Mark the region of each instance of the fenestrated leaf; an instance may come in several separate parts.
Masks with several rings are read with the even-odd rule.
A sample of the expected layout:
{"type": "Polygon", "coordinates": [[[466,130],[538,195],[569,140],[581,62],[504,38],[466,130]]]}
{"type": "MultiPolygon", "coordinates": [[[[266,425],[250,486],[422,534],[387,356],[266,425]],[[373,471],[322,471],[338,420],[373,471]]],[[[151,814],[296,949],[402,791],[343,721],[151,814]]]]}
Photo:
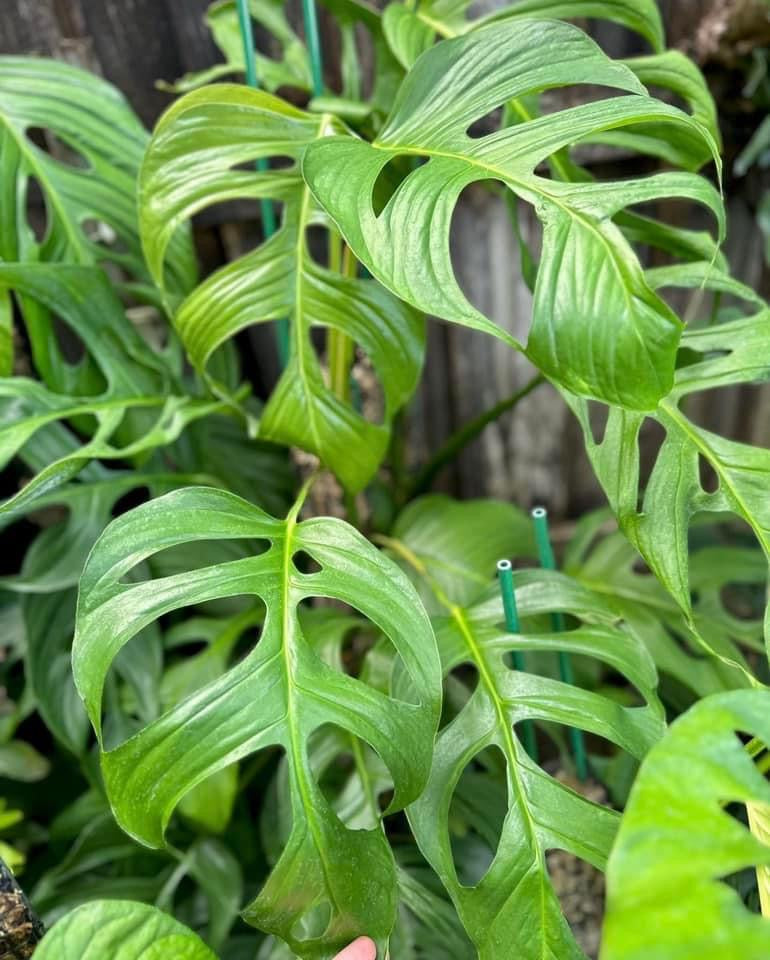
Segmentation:
{"type": "Polygon", "coordinates": [[[38,496],[24,509],[0,511],[0,531],[27,513],[52,508],[52,519],[28,547],[19,574],[0,577],[0,587],[20,593],[50,593],[76,586],[89,550],[111,518],[114,506],[121,497],[140,488],[147,488],[157,495],[179,486],[203,482],[204,475],[169,474],[120,471],[108,471],[97,464],[99,477],[89,482],[73,482],[38,496]],[[62,519],[55,519],[57,509],[66,512],[62,519]]]}
{"type": "MultiPolygon", "coordinates": [[[[730,654],[713,648],[706,631],[700,632],[693,616],[689,564],[688,534],[694,517],[699,514],[735,514],[751,527],[766,557],[770,555],[770,516],[766,494],[770,477],[770,452],[722,437],[694,423],[687,415],[686,397],[695,393],[768,378],[770,371],[764,346],[770,333],[770,310],[763,305],[756,293],[706,264],[690,264],[648,272],[648,278],[655,286],[706,289],[732,294],[747,303],[747,316],[712,326],[694,327],[684,334],[681,346],[691,360],[677,371],[674,389],[650,416],[666,431],[640,504],[639,478],[640,462],[638,439],[645,415],[611,407],[601,443],[593,439],[586,402],[567,395],[567,400],[581,423],[588,454],[623,531],[679,605],[696,636],[714,653],[731,663],[730,654]],[[712,468],[719,484],[716,490],[706,491],[700,477],[701,460],[712,468]]],[[[767,645],[770,622],[766,613],[764,638],[767,645]]]]}
{"type": "Polygon", "coordinates": [[[415,799],[427,778],[440,701],[440,669],[430,626],[406,577],[347,524],[326,518],[297,522],[298,501],[286,521],[276,520],[240,498],[209,488],[180,490],[142,506],[112,522],[95,546],[82,576],[73,657],[75,679],[99,738],[105,679],[114,656],[142,627],[170,611],[220,597],[256,595],[266,604],[266,617],[261,639],[249,655],[116,748],[101,755],[105,784],[118,821],[128,832],[149,845],[161,846],[166,823],[183,795],[208,776],[264,746],[283,746],[290,762],[293,827],[286,849],[259,895],[246,910],[250,922],[284,939],[300,957],[328,958],[358,933],[369,932],[383,948],[395,918],[396,896],[393,858],[382,831],[349,831],[333,814],[313,776],[307,753],[307,740],[317,727],[332,723],[370,744],[390,769],[395,786],[393,811],[415,799]],[[396,700],[325,665],[303,637],[297,607],[305,598],[330,596],[354,606],[390,638],[404,665],[410,702],[396,700]],[[129,570],[156,552],[178,544],[227,539],[260,539],[271,545],[256,555],[137,584],[124,581],[129,570]],[[326,904],[331,911],[328,927],[308,939],[299,939],[301,921],[315,908],[326,904]],[[310,574],[300,573],[292,560],[298,552],[308,553],[322,568],[310,574]]]}
{"type": "Polygon", "coordinates": [[[26,377],[0,378],[0,466],[5,466],[12,457],[22,454],[29,442],[52,425],[73,422],[84,433],[92,433],[91,439],[79,443],[71,434],[67,440],[59,437],[55,455],[43,458],[37,474],[20,492],[0,505],[0,512],[7,514],[27,509],[32,502],[77,474],[94,459],[129,459],[175,439],[189,423],[203,416],[226,409],[225,404],[188,395],[164,361],[150,349],[127,320],[120,303],[103,272],[97,268],[52,264],[0,264],[0,285],[6,285],[54,312],[71,327],[87,349],[86,359],[78,366],[82,370],[87,360],[92,393],[84,396],[57,391],[26,377]]]}
{"type": "MultiPolygon", "coordinates": [[[[0,192],[0,259],[59,261],[90,264],[108,259],[121,265],[139,280],[146,276],[138,235],[135,190],[136,178],[148,136],[122,94],[101,78],[64,62],[36,57],[1,56],[0,60],[0,167],[5,190],[0,192]],[[25,216],[25,201],[31,178],[38,183],[46,202],[47,233],[39,246],[25,216]],[[95,241],[89,234],[89,223],[107,224],[120,242],[114,249],[95,241]],[[29,135],[30,128],[41,128],[57,137],[52,156],[33,142],[29,135]]],[[[195,265],[189,237],[178,235],[168,256],[173,287],[184,288],[195,282],[195,265]]]]}
{"type": "Polygon", "coordinates": [[[718,694],[700,702],[673,724],[665,738],[649,753],[635,782],[607,868],[608,897],[601,960],[721,960],[727,957],[760,959],[770,952],[770,923],[745,908],[737,891],[721,881],[744,868],[770,865],[770,848],[724,808],[729,803],[749,804],[766,811],[770,806],[770,786],[755,767],[737,734],[756,736],[762,743],[770,743],[770,694],[766,689],[718,694]]]}
{"type": "Polygon", "coordinates": [[[216,956],[197,935],[167,914],[144,904],[119,900],[95,900],[78,908],[58,922],[45,936],[35,951],[36,960],[117,960],[162,960],[173,957],[177,960],[217,960],[216,956]]]}
{"type": "MultiPolygon", "coordinates": [[[[165,645],[170,654],[177,645],[204,640],[207,645],[200,653],[186,657],[168,668],[164,674],[161,687],[162,706],[168,709],[209,682],[216,680],[228,668],[234,648],[243,632],[260,624],[263,618],[259,608],[248,608],[243,612],[225,619],[194,617],[171,628],[165,636],[165,645]]],[[[238,764],[233,764],[219,771],[187,793],[180,802],[179,810],[187,819],[213,833],[223,833],[230,819],[238,787],[238,764]]]]}
{"type": "Polygon", "coordinates": [[[721,199],[706,181],[690,173],[666,173],[630,181],[594,183],[547,180],[535,173],[538,164],[565,147],[608,131],[656,124],[700,152],[705,146],[718,161],[716,145],[706,129],[688,115],[649,96],[630,69],[609,59],[581,30],[555,21],[502,21],[442,43],[422,56],[407,76],[385,127],[371,145],[348,138],[329,137],[310,145],[303,159],[303,175],[354,251],[370,272],[406,301],[433,315],[494,334],[518,349],[521,345],[469,304],[455,278],[448,249],[451,214],[463,188],[476,181],[497,180],[533,205],[544,226],[542,263],[535,288],[534,318],[526,353],[546,375],[577,394],[596,397],[633,409],[651,409],[671,388],[681,323],[649,286],[634,252],[611,219],[631,205],[665,197],[680,197],[700,202],[710,208],[723,228],[721,199]],[[602,84],[628,94],[559,111],[477,139],[466,134],[473,121],[511,99],[558,86],[584,83],[602,84]],[[407,176],[378,217],[371,204],[377,178],[389,161],[404,154],[428,160],[407,176]]]}
{"type": "MultiPolygon", "coordinates": [[[[449,599],[438,582],[412,554],[408,543],[386,538],[385,545],[423,577],[445,609],[444,616],[433,619],[445,674],[460,667],[473,666],[478,673],[478,684],[456,716],[438,735],[429,785],[408,810],[410,822],[423,854],[444,883],[481,960],[512,954],[527,960],[547,956],[577,958],[583,956],[563,915],[548,876],[544,853],[553,848],[565,849],[602,870],[617,826],[617,815],[586,800],[544,772],[526,754],[513,728],[525,720],[540,719],[587,730],[606,738],[639,759],[662,734],[664,719],[655,691],[657,679],[652,661],[640,639],[616,625],[616,617],[601,597],[563,575],[544,571],[517,573],[517,603],[523,619],[555,612],[571,613],[582,621],[576,629],[561,633],[526,632],[516,636],[506,631],[499,591],[494,584],[475,606],[463,607],[449,599]],[[449,807],[461,776],[474,759],[490,746],[500,749],[506,769],[507,811],[492,864],[475,885],[460,880],[450,841],[449,807]],[[624,707],[605,697],[547,678],[512,670],[506,659],[511,650],[572,652],[597,659],[623,674],[647,701],[644,707],[624,707]]],[[[466,522],[473,527],[469,510],[466,522]]]]}
{"type": "Polygon", "coordinates": [[[405,68],[411,68],[419,55],[432,46],[437,37],[443,38],[455,36],[496,21],[526,18],[571,20],[590,17],[612,21],[627,27],[642,36],[656,52],[660,52],[664,44],[663,27],[656,0],[565,0],[517,0],[478,18],[468,19],[472,0],[420,0],[415,6],[393,1],[389,4],[383,16],[383,28],[392,50],[405,68]]]}
{"type": "Polygon", "coordinates": [[[266,439],[296,445],[317,454],[350,490],[359,490],[370,480],[386,451],[391,418],[414,391],[421,366],[424,338],[421,318],[374,281],[344,277],[316,263],[308,250],[307,231],[312,224],[326,224],[303,182],[296,164],[309,143],[341,128],[327,115],[312,117],[263,92],[221,84],[183,97],[163,116],[156,129],[142,171],[140,186],[142,233],[147,262],[157,283],[163,288],[167,244],[177,225],[205,206],[225,199],[269,197],[284,204],[282,227],[255,250],[214,273],[179,306],[174,315],[175,325],[193,363],[203,373],[214,350],[248,324],[290,317],[291,324],[290,357],[281,378],[262,414],[258,433],[266,439]],[[385,404],[383,424],[372,423],[328,388],[310,336],[313,327],[339,330],[359,344],[371,359],[383,389],[385,404]],[[264,172],[232,171],[234,164],[285,156],[295,161],[291,168],[264,172]]]}
{"type": "MultiPolygon", "coordinates": [[[[702,647],[695,641],[679,606],[661,583],[652,574],[638,571],[638,553],[622,532],[614,530],[594,541],[608,518],[608,511],[602,510],[581,519],[573,541],[567,547],[564,559],[564,571],[604,597],[609,608],[615,611],[646,644],[660,674],[673,678],[685,689],[700,697],[751,684],[746,675],[728,663],[703,655],[702,647]]],[[[731,583],[764,585],[767,574],[767,564],[761,551],[742,547],[705,546],[690,552],[691,590],[694,597],[693,616],[699,634],[707,639],[710,647],[748,672],[748,665],[741,648],[762,651],[762,619],[737,619],[724,604],[723,589],[731,583]]]]}

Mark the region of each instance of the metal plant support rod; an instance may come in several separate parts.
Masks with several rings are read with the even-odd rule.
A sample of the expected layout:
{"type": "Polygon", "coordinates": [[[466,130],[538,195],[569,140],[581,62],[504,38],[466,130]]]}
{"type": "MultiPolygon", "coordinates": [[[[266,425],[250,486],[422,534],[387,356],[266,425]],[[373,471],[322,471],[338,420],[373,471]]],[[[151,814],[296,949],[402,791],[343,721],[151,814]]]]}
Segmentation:
{"type": "MultiPolygon", "coordinates": [[[[557,569],[549,534],[548,514],[545,507],[535,507],[531,512],[540,562],[542,569],[553,570],[557,569]]],[[[575,728],[569,728],[569,737],[574,757],[576,772],[580,781],[586,781],[588,777],[588,763],[583,732],[575,728]]],[[[558,657],[560,675],[562,682],[574,685],[574,674],[570,657],[568,653],[560,651],[558,657]]],[[[565,626],[563,612],[551,613],[552,629],[557,632],[564,632],[565,626]]]]}
{"type": "MultiPolygon", "coordinates": [[[[257,90],[260,85],[257,71],[254,39],[251,18],[247,0],[237,0],[237,8],[245,61],[247,85],[257,90]]],[[[289,349],[289,330],[288,319],[276,320],[276,343],[281,369],[287,364],[289,349]]],[[[276,232],[277,224],[273,202],[268,198],[261,198],[260,203],[261,215],[265,240],[276,232]]],[[[257,170],[263,172],[269,170],[269,164],[266,157],[260,157],[256,162],[257,170]]]]}
{"type": "MultiPolygon", "coordinates": [[[[520,633],[520,625],[516,603],[513,573],[511,561],[506,559],[500,559],[497,564],[497,568],[505,617],[506,628],[511,633],[520,633]]],[[[534,725],[531,720],[527,720],[522,723],[522,737],[525,748],[530,757],[537,762],[538,758],[538,752],[534,725]]],[[[512,654],[512,661],[515,669],[522,672],[526,671],[525,659],[523,653],[515,650],[512,654]]]]}

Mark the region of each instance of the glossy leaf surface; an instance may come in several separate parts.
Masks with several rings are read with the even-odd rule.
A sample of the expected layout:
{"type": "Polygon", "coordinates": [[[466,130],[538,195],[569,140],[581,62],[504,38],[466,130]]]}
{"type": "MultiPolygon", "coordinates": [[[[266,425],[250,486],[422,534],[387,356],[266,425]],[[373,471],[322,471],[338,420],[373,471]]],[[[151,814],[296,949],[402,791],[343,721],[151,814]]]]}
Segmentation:
{"type": "Polygon", "coordinates": [[[284,204],[282,228],[253,251],[214,273],[176,309],[173,320],[193,363],[203,373],[215,348],[250,324],[289,317],[291,329],[289,361],[261,416],[259,432],[265,439],[299,446],[318,455],[351,491],[361,489],[373,475],[387,448],[390,419],[414,391],[421,366],[424,336],[420,317],[372,280],[345,277],[316,263],[307,244],[309,227],[325,223],[302,180],[297,163],[308,144],[342,128],[328,115],[312,116],[262,92],[222,85],[188,94],[165,114],[155,131],[142,172],[140,196],[143,241],[150,271],[163,289],[167,246],[178,225],[200,209],[222,200],[269,197],[284,204]],[[310,335],[313,328],[339,331],[358,343],[371,360],[384,392],[384,420],[373,424],[328,387],[310,335]],[[289,168],[264,172],[233,171],[235,163],[286,156],[294,162],[289,168]]]}
{"type": "Polygon", "coordinates": [[[440,699],[438,659],[430,626],[406,577],[350,527],[337,520],[315,519],[297,523],[295,510],[282,522],[229,493],[202,488],[179,491],[144,505],[112,523],[94,547],[81,581],[73,661],[76,681],[97,734],[102,737],[102,699],[106,676],[115,655],[141,628],[169,611],[227,596],[256,595],[266,604],[266,618],[259,642],[245,658],[119,746],[102,754],[103,774],[114,811],[125,830],[150,845],[160,846],[169,817],[184,794],[215,772],[265,746],[276,745],[285,749],[291,771],[292,830],[286,848],[266,884],[246,912],[251,922],[287,941],[299,956],[327,958],[357,934],[367,931],[384,945],[396,915],[395,867],[382,830],[348,831],[330,809],[308,765],[307,740],[324,723],[339,726],[370,744],[390,769],[395,786],[394,810],[415,799],[427,778],[440,699]],[[404,664],[412,702],[397,700],[324,664],[304,639],[297,607],[306,598],[326,595],[351,604],[379,627],[390,639],[404,664]],[[172,545],[226,539],[261,541],[271,546],[255,555],[140,583],[125,582],[125,576],[138,562],[172,545]],[[328,925],[302,939],[300,932],[305,914],[319,906],[329,909],[328,925]],[[316,573],[302,574],[293,560],[304,551],[322,567],[316,573]]]}
{"type": "MultiPolygon", "coordinates": [[[[430,780],[421,797],[409,808],[410,822],[422,851],[452,897],[464,927],[483,960],[512,952],[523,958],[583,956],[570,931],[549,878],[544,855],[551,848],[565,849],[603,869],[617,825],[617,815],[586,800],[535,765],[524,751],[514,727],[524,721],[536,719],[585,728],[640,758],[663,733],[663,714],[655,692],[657,679],[651,658],[638,638],[617,627],[602,598],[561,574],[531,571],[516,574],[519,615],[526,619],[557,611],[576,615],[581,625],[562,634],[533,630],[516,635],[506,632],[499,591],[494,582],[474,605],[466,607],[450,600],[430,568],[411,549],[409,524],[403,524],[401,540],[384,540],[391,553],[421,576],[445,611],[433,620],[445,675],[472,667],[478,674],[477,685],[457,714],[438,734],[430,780]],[[461,875],[450,840],[450,804],[463,774],[490,746],[501,753],[504,766],[505,817],[497,845],[490,837],[492,861],[481,877],[471,882],[461,875]],[[546,677],[512,670],[507,659],[512,650],[569,652],[599,659],[624,675],[647,701],[644,707],[623,707],[600,695],[546,677]]],[[[468,554],[485,539],[483,525],[475,525],[473,504],[454,505],[455,520],[464,514],[468,554]]],[[[454,550],[444,549],[441,563],[456,561],[466,552],[459,542],[454,550]]],[[[500,527],[505,525],[507,510],[500,510],[500,527]]],[[[415,546],[419,548],[421,526],[417,524],[415,546]]]]}
{"type": "Polygon", "coordinates": [[[148,960],[216,960],[216,956],[197,935],[167,914],[144,904],[118,900],[97,900],[80,907],[58,922],[44,938],[34,955],[41,960],[148,960]]]}
{"type": "Polygon", "coordinates": [[[766,919],[746,910],[737,892],[721,881],[744,868],[770,865],[770,847],[756,837],[724,807],[731,803],[755,805],[765,811],[770,807],[770,786],[754,765],[737,734],[750,734],[767,744],[770,739],[768,719],[769,693],[765,690],[724,693],[703,700],[675,722],[664,739],[647,756],[633,789],[607,869],[608,901],[601,960],[721,960],[725,957],[761,958],[770,950],[770,925],[766,919]]]}
{"type": "Polygon", "coordinates": [[[657,53],[664,45],[663,28],[656,0],[542,0],[517,0],[478,18],[467,19],[472,5],[470,0],[418,0],[417,4],[389,3],[382,20],[385,34],[394,52],[404,67],[410,68],[420,54],[431,47],[437,38],[453,37],[494,21],[521,19],[575,19],[590,17],[612,21],[628,28],[643,37],[657,53]]]}
{"type": "MultiPolygon", "coordinates": [[[[4,188],[0,195],[0,258],[10,261],[34,259],[86,264],[109,260],[121,265],[137,278],[145,277],[138,232],[135,183],[148,135],[122,95],[102,79],[63,62],[41,58],[0,57],[0,159],[4,188]],[[32,180],[36,181],[45,201],[46,232],[39,245],[25,216],[25,200],[32,180]],[[54,139],[49,153],[44,150],[29,137],[30,128],[40,128],[54,139]]],[[[177,236],[169,254],[171,283],[177,288],[188,286],[195,280],[195,266],[188,237],[177,236]]]]}
{"type": "Polygon", "coordinates": [[[770,312],[756,293],[704,263],[660,269],[649,274],[651,282],[659,287],[698,288],[731,294],[744,301],[744,317],[709,326],[697,325],[686,333],[681,344],[690,361],[678,370],[673,391],[650,416],[666,431],[639,507],[639,436],[645,417],[641,414],[611,407],[602,437],[597,441],[592,432],[587,403],[567,397],[582,426],[588,454],[622,528],[659,580],[670,592],[698,634],[692,611],[688,535],[694,518],[700,514],[734,514],[749,525],[766,557],[770,554],[768,502],[766,492],[770,477],[770,452],[720,436],[704,428],[688,416],[688,397],[698,393],[768,378],[769,370],[764,346],[770,333],[770,312]],[[703,487],[702,464],[712,470],[717,486],[703,487]]]}
{"type": "Polygon", "coordinates": [[[686,114],[648,95],[630,68],[610,60],[582,31],[561,22],[527,20],[498,22],[443,43],[423,55],[407,75],[387,123],[372,145],[344,137],[328,137],[309,146],[303,161],[303,175],[361,262],[386,286],[423,311],[495,335],[519,349],[521,345],[469,304],[457,282],[449,255],[449,231],[453,210],[463,188],[477,181],[496,180],[533,205],[544,226],[542,261],[535,289],[534,314],[526,354],[546,375],[576,394],[600,398],[630,409],[649,409],[671,390],[681,323],[649,286],[634,252],[612,220],[629,205],[678,196],[706,204],[722,226],[721,200],[710,185],[692,173],[665,173],[638,180],[604,183],[560,182],[539,176],[537,166],[566,146],[612,131],[653,124],[698,153],[706,147],[718,161],[716,145],[706,129],[686,114]],[[475,139],[466,133],[473,122],[509,100],[554,87],[585,83],[599,84],[627,94],[563,110],[475,139]],[[378,217],[371,203],[377,179],[390,160],[406,156],[426,161],[407,175],[378,217]]]}

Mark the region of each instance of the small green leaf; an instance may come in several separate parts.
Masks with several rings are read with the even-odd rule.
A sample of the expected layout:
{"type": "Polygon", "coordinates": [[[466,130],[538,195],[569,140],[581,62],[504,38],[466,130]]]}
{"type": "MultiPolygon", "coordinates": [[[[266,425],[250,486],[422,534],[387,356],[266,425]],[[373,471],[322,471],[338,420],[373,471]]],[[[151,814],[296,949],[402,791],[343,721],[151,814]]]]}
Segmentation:
{"type": "Polygon", "coordinates": [[[216,956],[197,935],[165,913],[144,904],[115,900],[90,902],[78,908],[58,922],[45,936],[35,951],[35,960],[133,960],[217,960],[216,956]]]}
{"type": "Polygon", "coordinates": [[[50,768],[49,762],[29,743],[18,740],[13,740],[7,743],[0,744],[0,777],[18,781],[32,783],[43,779],[48,775],[50,768]]]}

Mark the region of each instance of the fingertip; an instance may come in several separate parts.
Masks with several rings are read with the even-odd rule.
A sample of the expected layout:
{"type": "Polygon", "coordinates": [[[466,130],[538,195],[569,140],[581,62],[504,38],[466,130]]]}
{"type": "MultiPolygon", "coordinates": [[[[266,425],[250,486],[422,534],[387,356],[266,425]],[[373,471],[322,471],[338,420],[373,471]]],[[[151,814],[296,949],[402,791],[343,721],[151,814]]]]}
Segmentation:
{"type": "Polygon", "coordinates": [[[336,960],[376,960],[377,952],[375,943],[369,937],[359,937],[337,956],[336,960]]]}

